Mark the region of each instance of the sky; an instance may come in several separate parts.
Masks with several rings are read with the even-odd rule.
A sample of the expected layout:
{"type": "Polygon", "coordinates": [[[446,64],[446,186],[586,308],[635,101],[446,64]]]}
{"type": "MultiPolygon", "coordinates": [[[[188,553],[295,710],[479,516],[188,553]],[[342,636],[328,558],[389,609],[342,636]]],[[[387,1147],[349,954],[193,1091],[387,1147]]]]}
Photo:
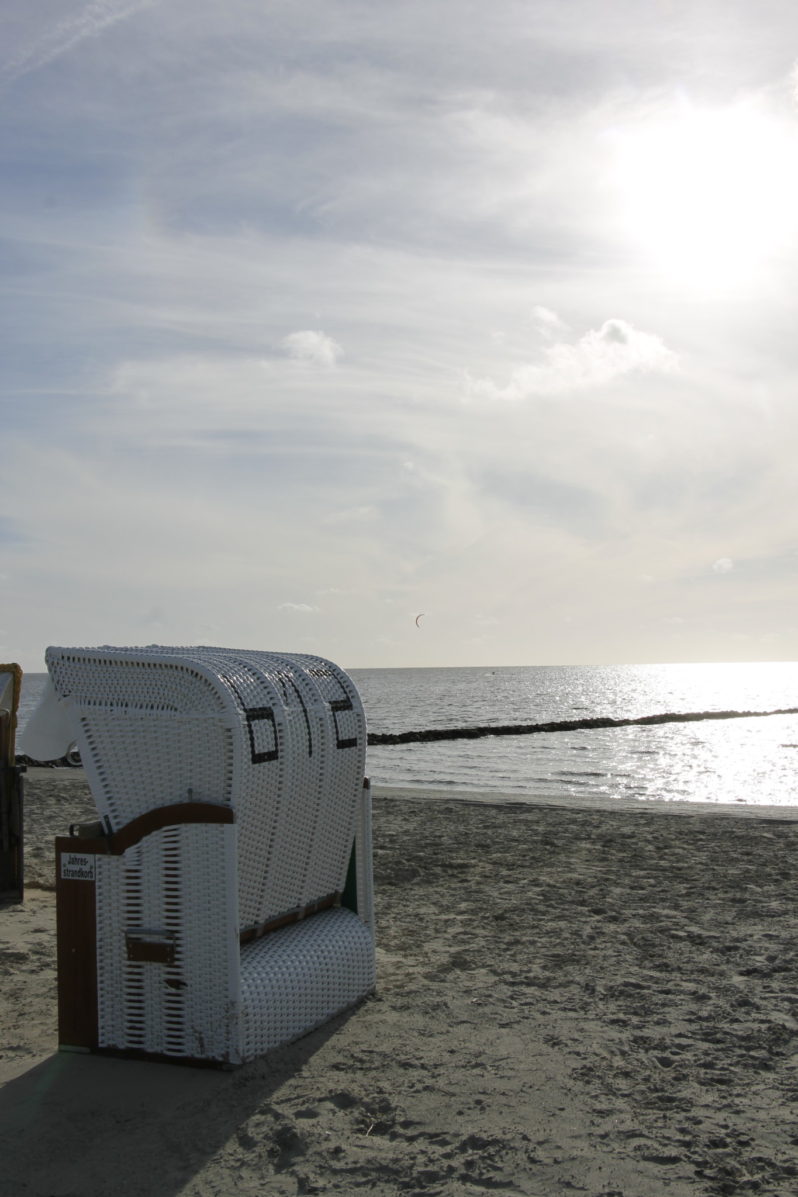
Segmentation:
{"type": "Polygon", "coordinates": [[[0,13],[0,458],[6,499],[0,517],[0,657],[41,672],[46,645],[206,644],[320,654],[348,667],[798,660],[798,335],[798,5],[789,0],[224,0],[7,0],[0,13]]]}

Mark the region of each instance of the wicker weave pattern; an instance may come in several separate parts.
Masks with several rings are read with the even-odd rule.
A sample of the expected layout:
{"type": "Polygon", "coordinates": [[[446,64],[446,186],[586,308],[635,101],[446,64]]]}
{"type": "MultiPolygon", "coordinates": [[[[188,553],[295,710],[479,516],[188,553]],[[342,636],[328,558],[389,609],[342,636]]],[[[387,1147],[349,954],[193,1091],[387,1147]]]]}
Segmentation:
{"type": "Polygon", "coordinates": [[[375,982],[373,945],[370,934],[356,915],[340,908],[317,915],[306,923],[283,929],[245,948],[241,955],[242,1049],[244,1059],[251,1059],[314,1029],[373,989],[375,982]]]}
{"type": "Polygon", "coordinates": [[[182,1057],[237,1061],[238,1051],[239,956],[235,875],[236,825],[173,826],[155,833],[120,856],[98,857],[97,903],[99,1046],[182,1057]],[[174,963],[128,960],[128,936],[169,940],[174,946],[174,963]]]}
{"type": "Polygon", "coordinates": [[[79,649],[50,648],[46,659],[56,691],[74,712],[77,741],[100,815],[116,829],[150,809],[191,799],[232,804],[239,827],[239,898],[242,927],[252,926],[342,888],[354,829],[356,799],[365,766],[365,719],[357,691],[345,673],[323,658],[209,648],[79,649]]]}

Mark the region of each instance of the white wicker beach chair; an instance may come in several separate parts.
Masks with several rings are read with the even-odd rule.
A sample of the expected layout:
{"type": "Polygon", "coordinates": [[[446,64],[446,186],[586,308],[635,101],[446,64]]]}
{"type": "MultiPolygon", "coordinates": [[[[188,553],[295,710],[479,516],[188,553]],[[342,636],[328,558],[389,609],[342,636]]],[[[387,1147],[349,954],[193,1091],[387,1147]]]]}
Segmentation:
{"type": "Polygon", "coordinates": [[[365,996],[375,985],[369,792],[364,780],[366,732],[362,705],[351,679],[333,663],[317,657],[219,648],[49,648],[46,663],[84,764],[101,823],[56,841],[59,968],[59,1039],[61,1046],[236,1065],[302,1035],[365,996]]]}

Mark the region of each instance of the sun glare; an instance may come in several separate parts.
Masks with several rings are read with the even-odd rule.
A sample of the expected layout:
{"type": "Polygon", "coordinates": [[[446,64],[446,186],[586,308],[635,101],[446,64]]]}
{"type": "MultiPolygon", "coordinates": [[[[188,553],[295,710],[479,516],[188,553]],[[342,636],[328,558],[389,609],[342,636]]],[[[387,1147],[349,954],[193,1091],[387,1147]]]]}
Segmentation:
{"type": "Polygon", "coordinates": [[[795,244],[798,221],[798,138],[795,125],[755,110],[735,108],[714,110],[689,108],[667,118],[651,119],[614,133],[614,182],[619,194],[620,216],[625,234],[659,270],[680,282],[706,289],[724,289],[747,284],[795,244]]]}

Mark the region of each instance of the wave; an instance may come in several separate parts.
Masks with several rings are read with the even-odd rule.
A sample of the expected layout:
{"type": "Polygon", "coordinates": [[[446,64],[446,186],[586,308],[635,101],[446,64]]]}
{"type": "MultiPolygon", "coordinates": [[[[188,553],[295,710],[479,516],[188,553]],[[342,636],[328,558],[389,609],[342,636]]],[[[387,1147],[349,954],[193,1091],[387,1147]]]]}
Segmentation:
{"type": "Polygon", "coordinates": [[[736,711],[668,712],[629,718],[596,717],[529,724],[487,725],[457,728],[427,729],[397,733],[368,733],[368,746],[382,746],[464,739],[473,739],[491,736],[516,736],[534,734],[618,728],[637,726],[653,726],[665,724],[744,718],[761,718],[773,716],[798,714],[798,707],[765,711],[736,711]]]}

